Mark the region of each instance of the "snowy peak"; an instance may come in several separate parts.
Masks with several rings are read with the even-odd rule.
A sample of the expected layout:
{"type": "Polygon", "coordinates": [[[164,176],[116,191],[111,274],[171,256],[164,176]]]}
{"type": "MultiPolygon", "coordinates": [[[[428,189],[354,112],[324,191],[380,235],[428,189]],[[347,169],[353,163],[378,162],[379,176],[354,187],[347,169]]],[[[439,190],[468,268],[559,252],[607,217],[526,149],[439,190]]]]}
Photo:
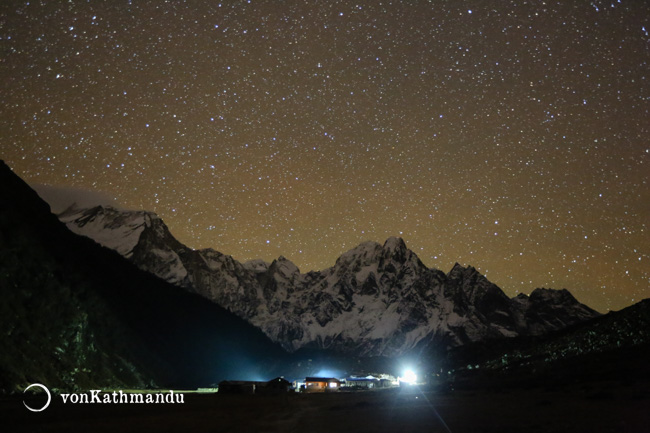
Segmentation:
{"type": "Polygon", "coordinates": [[[271,264],[261,259],[252,259],[242,264],[244,268],[257,274],[267,272],[271,264]]]}
{"type": "Polygon", "coordinates": [[[474,341],[523,335],[537,335],[597,316],[596,312],[579,303],[566,291],[537,289],[529,296],[508,297],[474,267],[455,264],[448,274],[425,266],[400,237],[390,237],[382,244],[369,240],[342,254],[331,268],[302,274],[294,263],[282,256],[270,263],[258,259],[242,263],[215,250],[193,250],[179,243],[155,214],[97,207],[84,210],[71,210],[60,217],[73,231],[88,236],[128,257],[135,265],[187,290],[200,294],[257,326],[269,337],[291,351],[303,348],[329,349],[360,355],[395,356],[422,349],[429,345],[458,345],[474,341]]]}
{"type": "Polygon", "coordinates": [[[385,242],[383,246],[384,250],[389,252],[392,254],[404,254],[407,249],[406,245],[403,239],[399,237],[389,237],[385,242]]]}
{"type": "Polygon", "coordinates": [[[419,267],[421,264],[415,253],[408,249],[403,239],[398,237],[390,237],[385,242],[382,248],[383,252],[382,256],[385,262],[389,260],[394,265],[400,266],[410,262],[414,267],[419,267]]]}
{"type": "Polygon", "coordinates": [[[287,259],[283,256],[281,256],[276,260],[274,260],[271,264],[268,269],[270,274],[278,274],[287,279],[294,278],[295,276],[300,274],[300,270],[294,263],[287,259]]]}
{"type": "Polygon", "coordinates": [[[362,243],[356,247],[342,254],[336,261],[335,267],[347,267],[354,265],[361,267],[367,266],[378,261],[382,249],[382,247],[378,242],[368,241],[362,243]]]}
{"type": "Polygon", "coordinates": [[[363,267],[378,263],[381,261],[391,260],[402,264],[416,255],[408,249],[403,239],[398,237],[389,237],[383,245],[373,241],[367,241],[360,244],[356,247],[342,254],[337,261],[335,266],[348,266],[353,264],[359,267],[363,267]]]}
{"type": "Polygon", "coordinates": [[[346,305],[352,302],[351,296],[355,293],[364,295],[395,292],[398,287],[410,287],[415,280],[424,278],[424,274],[430,271],[419,259],[415,253],[408,249],[402,238],[391,237],[383,245],[372,241],[365,242],[339,256],[334,267],[321,272],[326,275],[327,284],[331,287],[337,287],[336,291],[341,296],[342,292],[346,294],[346,305]]]}
{"type": "Polygon", "coordinates": [[[543,288],[538,288],[532,291],[529,297],[532,302],[545,302],[551,304],[557,305],[562,304],[577,304],[578,302],[572,294],[568,290],[564,289],[559,290],[543,288]]]}
{"type": "Polygon", "coordinates": [[[152,224],[153,220],[160,220],[157,215],[150,212],[140,211],[123,211],[110,207],[97,206],[89,209],[78,209],[71,207],[59,215],[59,219],[67,225],[69,229],[78,234],[91,238],[101,245],[114,250],[127,258],[131,257],[144,229],[152,224]]]}
{"type": "Polygon", "coordinates": [[[456,263],[452,269],[447,275],[451,284],[462,290],[472,303],[478,296],[483,296],[489,293],[507,298],[500,288],[491,282],[475,268],[471,266],[464,267],[456,263]]]}
{"type": "Polygon", "coordinates": [[[474,267],[470,266],[465,267],[456,262],[452,268],[447,275],[448,278],[453,279],[462,279],[469,278],[477,274],[481,275],[474,267]]]}
{"type": "Polygon", "coordinates": [[[70,208],[59,215],[59,219],[74,233],[91,238],[101,245],[114,250],[130,260],[140,268],[156,275],[173,284],[188,287],[187,272],[176,251],[181,245],[171,234],[162,220],[154,212],[129,210],[121,210],[108,206],[97,206],[89,209],[82,209],[70,208]]]}
{"type": "Polygon", "coordinates": [[[552,330],[558,330],[576,323],[599,316],[598,312],[579,302],[575,298],[567,289],[558,290],[542,288],[537,288],[528,296],[520,294],[512,299],[512,308],[519,321],[525,328],[525,333],[531,335],[540,335],[552,330]]]}

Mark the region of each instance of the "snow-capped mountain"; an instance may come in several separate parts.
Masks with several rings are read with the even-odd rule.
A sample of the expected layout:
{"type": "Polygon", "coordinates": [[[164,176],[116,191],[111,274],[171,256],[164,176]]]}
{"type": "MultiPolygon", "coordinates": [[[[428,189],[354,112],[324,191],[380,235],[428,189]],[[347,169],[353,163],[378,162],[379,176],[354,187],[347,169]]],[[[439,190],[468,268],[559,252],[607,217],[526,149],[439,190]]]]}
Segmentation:
{"type": "Polygon", "coordinates": [[[530,296],[520,295],[511,299],[475,269],[456,264],[448,274],[425,266],[400,238],[391,237],[384,244],[365,242],[340,256],[332,268],[304,274],[288,259],[281,257],[271,263],[258,260],[242,263],[212,249],[192,250],[176,240],[161,219],[151,212],[118,210],[100,206],[89,209],[70,209],[58,216],[70,229],[122,254],[143,270],[151,272],[165,280],[206,297],[259,327],[272,339],[291,351],[301,348],[322,348],[361,355],[398,355],[433,343],[453,346],[491,338],[544,334],[599,315],[596,311],[580,303],[566,290],[536,289],[530,296]]]}

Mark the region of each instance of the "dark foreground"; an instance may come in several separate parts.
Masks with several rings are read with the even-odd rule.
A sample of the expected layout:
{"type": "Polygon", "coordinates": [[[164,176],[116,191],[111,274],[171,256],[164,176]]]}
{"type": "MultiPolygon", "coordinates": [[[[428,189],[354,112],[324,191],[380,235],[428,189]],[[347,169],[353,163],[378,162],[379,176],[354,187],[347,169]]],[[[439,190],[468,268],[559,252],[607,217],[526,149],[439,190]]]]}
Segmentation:
{"type": "Polygon", "coordinates": [[[30,413],[23,405],[22,399],[5,399],[0,402],[1,431],[60,432],[177,432],[354,432],[486,432],[591,432],[650,432],[650,396],[647,390],[633,384],[612,390],[601,382],[597,387],[586,385],[569,389],[547,389],[541,388],[492,391],[456,391],[442,395],[417,389],[399,389],[370,392],[269,396],[250,395],[186,394],[184,404],[157,404],[150,405],[122,404],[64,405],[58,397],[54,398],[51,406],[41,413],[30,413]]]}

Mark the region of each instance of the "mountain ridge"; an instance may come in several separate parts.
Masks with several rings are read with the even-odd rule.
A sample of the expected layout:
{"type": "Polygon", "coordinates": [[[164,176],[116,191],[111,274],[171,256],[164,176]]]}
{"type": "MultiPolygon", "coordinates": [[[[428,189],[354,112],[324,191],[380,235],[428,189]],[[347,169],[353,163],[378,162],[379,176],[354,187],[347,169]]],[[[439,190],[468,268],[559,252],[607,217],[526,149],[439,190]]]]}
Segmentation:
{"type": "Polygon", "coordinates": [[[297,266],[283,256],[268,263],[258,259],[242,263],[213,249],[192,250],[178,242],[161,219],[152,212],[119,210],[101,207],[71,210],[59,216],[73,232],[94,238],[109,248],[125,251],[134,245],[125,255],[135,264],[169,282],[206,297],[260,328],[264,333],[290,351],[306,348],[328,349],[363,356],[396,356],[431,345],[455,346],[475,341],[521,335],[540,335],[601,314],[578,302],[567,290],[537,289],[529,295],[510,298],[473,267],[456,263],[448,273],[426,266],[400,237],[390,237],[382,244],[369,240],[343,253],[330,268],[302,273],[297,266]]]}

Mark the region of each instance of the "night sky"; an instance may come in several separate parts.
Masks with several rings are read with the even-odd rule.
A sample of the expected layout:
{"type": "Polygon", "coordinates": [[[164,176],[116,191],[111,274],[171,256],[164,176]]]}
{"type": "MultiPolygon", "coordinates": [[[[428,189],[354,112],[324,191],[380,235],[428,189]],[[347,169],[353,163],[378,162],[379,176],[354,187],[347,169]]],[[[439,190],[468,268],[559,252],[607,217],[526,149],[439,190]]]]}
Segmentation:
{"type": "Polygon", "coordinates": [[[257,1],[4,1],[0,5],[1,88],[0,155],[27,182],[111,194],[124,208],[152,210],[161,216],[178,240],[194,248],[211,247],[239,259],[288,257],[304,272],[330,267],[341,253],[368,239],[383,242],[388,236],[401,236],[426,265],[448,272],[455,262],[476,267],[510,296],[539,287],[567,288],[581,301],[602,312],[623,307],[650,296],[650,2],[640,0],[588,1],[257,1]]]}

